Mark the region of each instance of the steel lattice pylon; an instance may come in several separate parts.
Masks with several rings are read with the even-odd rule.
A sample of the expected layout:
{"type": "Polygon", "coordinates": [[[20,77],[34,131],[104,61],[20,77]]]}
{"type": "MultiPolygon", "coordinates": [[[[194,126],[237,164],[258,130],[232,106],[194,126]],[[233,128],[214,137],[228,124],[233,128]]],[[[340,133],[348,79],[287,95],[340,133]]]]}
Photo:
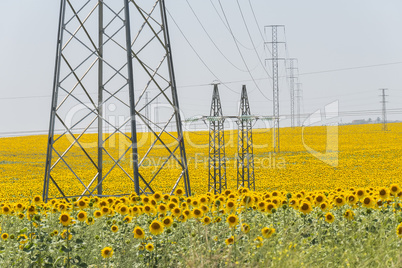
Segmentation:
{"type": "Polygon", "coordinates": [[[238,126],[238,145],[237,168],[237,188],[245,187],[251,190],[255,190],[254,162],[253,152],[253,148],[252,125],[253,119],[251,116],[250,106],[249,104],[246,86],[243,84],[240,103],[238,126]]]}
{"type": "Polygon", "coordinates": [[[299,69],[295,66],[295,62],[297,62],[297,59],[293,58],[290,58],[289,61],[289,68],[288,66],[289,72],[288,78],[289,80],[290,99],[291,105],[290,104],[291,109],[291,126],[292,128],[295,127],[296,122],[295,117],[295,79],[296,81],[298,77],[297,74],[297,69],[299,69]],[[296,69],[296,74],[295,72],[296,69]]]}
{"type": "Polygon", "coordinates": [[[226,158],[225,151],[224,128],[224,121],[218,87],[216,83],[214,87],[212,100],[209,121],[209,170],[208,191],[214,191],[214,194],[220,193],[227,188],[226,173],[226,158]]]}
{"type": "Polygon", "coordinates": [[[274,119],[273,126],[273,136],[272,134],[273,142],[273,152],[280,152],[280,137],[279,120],[280,122],[279,113],[280,113],[279,106],[279,60],[286,60],[283,58],[279,58],[279,53],[278,44],[286,42],[278,42],[278,28],[285,28],[285,25],[270,25],[265,27],[270,27],[272,31],[272,38],[271,42],[266,42],[272,45],[271,49],[272,57],[270,60],[272,61],[272,65],[273,95],[273,115],[274,119]]]}
{"type": "Polygon", "coordinates": [[[301,108],[302,90],[302,84],[300,83],[296,83],[296,86],[295,97],[297,101],[297,110],[297,126],[301,127],[302,126],[301,121],[301,108]]]}
{"type": "Polygon", "coordinates": [[[134,190],[137,194],[154,192],[154,185],[162,182],[171,193],[179,184],[183,183],[187,195],[191,195],[190,185],[171,51],[164,0],[145,1],[123,0],[118,1],[106,0],[61,0],[53,90],[46,165],[43,192],[44,201],[54,198],[64,198],[88,196],[103,196],[128,194],[134,190]],[[164,122],[156,125],[147,111],[157,98],[164,106],[164,122]],[[120,115],[118,123],[114,117],[106,116],[107,109],[117,111],[120,115]],[[125,189],[116,191],[105,183],[112,181],[117,185],[123,185],[125,189]],[[149,130],[149,134],[140,133],[139,129],[140,125],[149,130]],[[151,90],[156,90],[154,97],[149,100],[147,93],[151,90]],[[167,129],[174,125],[174,132],[167,129]],[[167,169],[173,163],[174,167],[167,169]]]}
{"type": "Polygon", "coordinates": [[[386,96],[385,92],[387,89],[385,88],[381,88],[383,89],[378,89],[382,91],[382,96],[381,94],[382,100],[380,102],[382,105],[382,129],[383,131],[387,131],[388,130],[387,125],[386,107],[386,96]]]}

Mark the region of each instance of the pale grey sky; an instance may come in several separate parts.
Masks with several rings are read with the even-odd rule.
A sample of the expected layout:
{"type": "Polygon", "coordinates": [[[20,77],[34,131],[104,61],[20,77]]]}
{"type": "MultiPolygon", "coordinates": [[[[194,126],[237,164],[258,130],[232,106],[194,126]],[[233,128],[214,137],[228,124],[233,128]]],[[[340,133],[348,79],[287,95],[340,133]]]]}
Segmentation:
{"type": "MultiPolygon", "coordinates": [[[[378,1],[370,0],[353,1],[349,0],[332,1],[312,0],[296,1],[238,0],[257,52],[254,51],[236,0],[220,0],[247,66],[243,62],[232,37],[222,20],[223,16],[218,0],[187,0],[216,45],[210,41],[185,0],[167,0],[166,4],[170,13],[192,46],[214,74],[209,71],[195,54],[170,17],[169,24],[180,104],[186,118],[196,115],[208,115],[213,86],[207,85],[217,79],[226,84],[220,86],[220,90],[224,114],[231,115],[237,114],[237,104],[242,83],[248,87],[252,113],[262,115],[272,115],[272,102],[265,99],[251,80],[251,76],[257,79],[256,83],[266,96],[272,100],[272,81],[268,79],[256,55],[263,61],[270,53],[264,49],[263,41],[251,10],[251,2],[261,31],[264,25],[277,24],[285,25],[288,56],[299,60],[300,81],[303,85],[304,113],[311,113],[338,99],[340,111],[380,110],[379,88],[388,88],[388,109],[402,109],[402,64],[393,64],[329,72],[323,71],[402,62],[402,38],[399,33],[402,25],[402,2],[397,0],[378,1]],[[251,75],[243,70],[251,69],[251,75]],[[215,46],[221,49],[222,55],[215,46]]],[[[58,23],[59,0],[22,0],[12,1],[1,0],[0,5],[0,82],[0,133],[11,132],[46,130],[48,126],[58,23]]],[[[289,93],[286,80],[282,79],[280,87],[281,114],[290,114],[289,93]]],[[[379,115],[343,117],[341,121],[346,122],[360,118],[375,118],[379,115]]],[[[401,119],[402,114],[391,114],[387,117],[391,120],[401,119]]],[[[282,125],[290,125],[285,120],[282,125]]],[[[286,75],[283,69],[280,74],[286,75]]]]}

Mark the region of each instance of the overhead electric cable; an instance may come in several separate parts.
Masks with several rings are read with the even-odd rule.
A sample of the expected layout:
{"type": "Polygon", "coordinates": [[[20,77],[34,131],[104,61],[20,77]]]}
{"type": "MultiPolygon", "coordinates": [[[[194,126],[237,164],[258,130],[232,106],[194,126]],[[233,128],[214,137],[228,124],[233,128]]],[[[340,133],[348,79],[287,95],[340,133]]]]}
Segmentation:
{"type": "MultiPolygon", "coordinates": [[[[231,32],[231,31],[229,27],[225,22],[221,15],[219,13],[215,5],[212,1],[213,0],[210,0],[211,3],[214,9],[221,21],[225,27],[229,32],[230,34],[231,32]]],[[[239,44],[244,48],[248,50],[252,50],[252,48],[249,48],[242,44],[238,39],[234,37],[239,44]]]]}
{"type": "Polygon", "coordinates": [[[233,38],[234,42],[242,60],[245,65],[246,69],[247,69],[250,76],[252,80],[257,88],[267,100],[272,101],[271,99],[270,99],[266,96],[262,92],[255,80],[251,72],[239,47],[235,37],[231,28],[225,12],[223,8],[222,4],[220,0],[218,0],[219,3],[223,14],[229,28],[231,34],[233,38]]]}
{"type": "MultiPolygon", "coordinates": [[[[197,56],[203,64],[214,77],[219,81],[221,81],[217,76],[209,67],[201,57],[194,47],[188,39],[171,14],[167,8],[166,10],[167,12],[170,17],[182,35],[193,51],[197,56]]],[[[222,84],[231,91],[237,94],[240,94],[223,83],[220,84],[222,84]]]]}
{"type": "Polygon", "coordinates": [[[245,72],[247,72],[247,70],[244,70],[238,67],[231,61],[227,58],[227,57],[217,45],[210,35],[201,21],[195,12],[195,11],[191,5],[188,0],[186,0],[187,3],[193,14],[204,31],[208,37],[211,42],[212,42],[215,47],[224,58],[234,67],[240,71],[245,72]]]}

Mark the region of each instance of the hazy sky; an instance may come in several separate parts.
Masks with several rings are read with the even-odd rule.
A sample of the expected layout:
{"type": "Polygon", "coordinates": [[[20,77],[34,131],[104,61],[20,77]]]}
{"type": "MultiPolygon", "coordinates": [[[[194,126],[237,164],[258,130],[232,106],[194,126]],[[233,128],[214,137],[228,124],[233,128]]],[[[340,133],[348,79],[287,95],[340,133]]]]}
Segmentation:
{"type": "MultiPolygon", "coordinates": [[[[286,26],[287,56],[298,59],[299,70],[303,93],[304,113],[311,113],[338,99],[340,111],[377,110],[381,109],[379,88],[389,88],[387,108],[392,109],[402,108],[402,39],[400,32],[402,21],[402,1],[396,0],[379,1],[369,0],[340,0],[336,1],[304,0],[271,1],[267,0],[238,0],[240,9],[236,0],[220,0],[241,53],[237,50],[235,42],[227,26],[218,0],[187,0],[215,44],[211,42],[190,8],[186,0],[166,0],[167,7],[181,31],[169,17],[169,23],[180,105],[186,118],[196,115],[208,115],[213,86],[207,85],[218,79],[227,85],[219,85],[224,115],[237,115],[237,105],[242,83],[247,85],[253,114],[272,116],[272,103],[261,94],[257,87],[272,100],[272,83],[260,62],[270,57],[269,52],[264,46],[260,30],[264,33],[264,25],[279,24],[286,26]],[[243,14],[253,42],[248,35],[240,10],[243,14]],[[208,67],[204,65],[187,42],[190,43],[208,67]],[[250,3],[254,9],[257,24],[251,11],[250,3]],[[322,72],[336,69],[348,69],[342,71],[322,72]],[[349,69],[348,68],[381,65],[365,68],[349,69]],[[188,41],[183,38],[183,32],[188,41]]],[[[7,132],[47,130],[48,126],[55,54],[59,6],[60,0],[19,0],[11,1],[1,0],[0,8],[0,136],[7,132]]],[[[280,90],[281,114],[290,114],[289,90],[285,79],[281,79],[280,90]]],[[[342,117],[343,122],[361,118],[376,118],[381,114],[342,117]]],[[[387,116],[391,120],[401,119],[402,113],[387,116]]],[[[279,74],[286,75],[284,67],[279,74]]],[[[271,74],[271,68],[267,65],[267,71],[271,74]]],[[[265,39],[269,41],[269,30],[265,39]]],[[[288,119],[282,125],[289,125],[288,119]]],[[[285,38],[280,31],[280,38],[285,38]]]]}

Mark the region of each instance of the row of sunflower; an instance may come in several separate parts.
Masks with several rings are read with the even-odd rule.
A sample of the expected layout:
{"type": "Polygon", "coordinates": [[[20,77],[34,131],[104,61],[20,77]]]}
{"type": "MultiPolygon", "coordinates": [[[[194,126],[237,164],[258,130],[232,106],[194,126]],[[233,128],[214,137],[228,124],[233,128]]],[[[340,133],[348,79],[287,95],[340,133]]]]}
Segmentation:
{"type": "Polygon", "coordinates": [[[113,267],[154,266],[168,267],[172,266],[183,267],[194,265],[214,266],[237,265],[242,267],[255,266],[259,267],[293,265],[307,265],[316,258],[314,252],[319,252],[326,261],[336,262],[345,265],[355,263],[370,258],[364,254],[370,254],[379,247],[388,249],[388,264],[398,264],[398,258],[389,253],[400,249],[402,235],[401,190],[400,185],[394,184],[387,187],[336,189],[329,191],[302,191],[293,193],[280,191],[253,192],[245,188],[237,190],[228,190],[216,195],[209,193],[188,197],[183,196],[183,189],[178,188],[174,196],[157,192],[150,196],[139,196],[132,194],[128,196],[103,198],[91,197],[70,200],[56,199],[44,204],[39,195],[26,202],[1,202],[1,226],[0,265],[12,267],[42,266],[49,267],[68,266],[85,267],[92,265],[108,265],[113,267]]]}

